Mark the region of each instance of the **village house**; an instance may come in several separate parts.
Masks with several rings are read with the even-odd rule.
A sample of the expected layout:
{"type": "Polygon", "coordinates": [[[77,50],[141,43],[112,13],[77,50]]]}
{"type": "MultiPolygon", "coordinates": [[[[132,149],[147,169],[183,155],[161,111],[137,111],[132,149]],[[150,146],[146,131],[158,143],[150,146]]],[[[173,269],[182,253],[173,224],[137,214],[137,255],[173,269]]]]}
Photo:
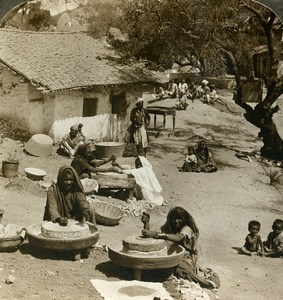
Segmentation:
{"type": "Polygon", "coordinates": [[[152,92],[155,79],[151,72],[145,72],[142,68],[120,63],[120,57],[107,45],[80,32],[32,32],[4,29],[0,29],[0,116],[17,117],[31,133],[43,133],[48,134],[53,124],[57,120],[76,117],[89,117],[107,113],[114,114],[127,125],[129,118],[129,114],[135,103],[137,97],[141,97],[144,92],[152,92]]]}
{"type": "MultiPolygon", "coordinates": [[[[262,78],[266,76],[269,72],[271,66],[270,57],[268,50],[268,46],[266,45],[262,45],[257,47],[253,50],[253,66],[255,74],[255,77],[260,78],[262,78]]],[[[283,51],[281,51],[279,59],[278,75],[282,75],[283,73],[283,51]]],[[[280,45],[283,46],[283,44],[280,45]]]]}

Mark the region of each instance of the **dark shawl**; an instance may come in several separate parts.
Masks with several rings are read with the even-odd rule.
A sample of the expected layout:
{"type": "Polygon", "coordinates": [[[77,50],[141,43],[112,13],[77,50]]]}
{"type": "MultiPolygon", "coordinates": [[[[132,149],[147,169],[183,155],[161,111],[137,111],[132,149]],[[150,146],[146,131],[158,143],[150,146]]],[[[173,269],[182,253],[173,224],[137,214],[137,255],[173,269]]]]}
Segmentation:
{"type": "Polygon", "coordinates": [[[217,168],[212,159],[209,151],[207,146],[205,144],[205,147],[203,149],[199,147],[199,146],[201,142],[199,142],[197,147],[195,151],[195,154],[197,158],[198,162],[198,171],[201,172],[209,173],[216,172],[217,170],[217,168]]]}
{"type": "Polygon", "coordinates": [[[57,179],[57,183],[53,183],[49,188],[47,192],[47,200],[43,219],[49,221],[55,221],[57,218],[62,217],[81,219],[82,215],[82,211],[86,209],[89,210],[89,204],[85,196],[82,184],[76,172],[73,167],[69,166],[62,166],[59,170],[57,179]],[[74,176],[74,186],[70,191],[66,193],[63,188],[62,181],[62,177],[63,173],[66,169],[70,169],[74,176]]]}

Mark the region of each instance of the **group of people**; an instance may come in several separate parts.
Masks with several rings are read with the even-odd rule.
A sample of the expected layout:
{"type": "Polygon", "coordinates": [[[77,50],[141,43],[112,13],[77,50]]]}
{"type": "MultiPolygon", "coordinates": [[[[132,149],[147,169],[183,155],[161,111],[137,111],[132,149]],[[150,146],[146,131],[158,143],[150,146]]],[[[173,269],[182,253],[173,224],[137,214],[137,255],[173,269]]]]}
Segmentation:
{"type": "MultiPolygon", "coordinates": [[[[181,245],[185,248],[186,253],[182,261],[175,271],[176,276],[199,283],[201,286],[212,289],[220,287],[220,281],[218,276],[214,272],[206,271],[198,266],[198,257],[199,253],[197,240],[199,235],[199,230],[192,216],[184,209],[180,207],[174,207],[168,214],[166,223],[161,228],[160,233],[146,229],[142,231],[143,238],[154,238],[167,240],[181,245]]],[[[63,226],[67,226],[69,219],[75,219],[79,221],[86,220],[96,225],[95,216],[95,209],[93,203],[88,201],[85,195],[84,190],[79,177],[73,166],[62,166],[59,170],[57,180],[49,188],[47,192],[47,198],[43,220],[55,222],[63,226]]],[[[142,168],[146,161],[145,157],[140,157],[136,159],[136,169],[142,168]]],[[[84,248],[85,258],[90,254],[84,248]]],[[[142,219],[143,222],[150,221],[142,219]]],[[[148,215],[146,213],[143,218],[148,215]]]]}
{"type": "Polygon", "coordinates": [[[215,172],[217,171],[217,167],[213,161],[211,154],[207,146],[206,142],[203,140],[198,143],[196,147],[192,146],[188,146],[188,152],[184,162],[181,168],[180,169],[181,172],[199,172],[210,173],[215,172]]]}
{"type": "MultiPolygon", "coordinates": [[[[143,98],[138,98],[135,107],[131,110],[130,117],[131,124],[128,130],[130,135],[129,142],[136,147],[135,148],[136,156],[141,155],[146,157],[149,139],[147,131],[150,121],[150,115],[144,107],[144,103],[143,98]]],[[[83,126],[82,123],[71,125],[69,133],[65,134],[62,139],[59,145],[58,154],[60,154],[73,159],[74,157],[79,156],[75,164],[77,165],[77,161],[82,161],[82,157],[87,158],[87,163],[91,162],[94,159],[89,155],[90,149],[89,147],[80,147],[88,144],[87,138],[82,130],[83,126]]],[[[93,167],[98,167],[98,161],[96,161],[93,167]]],[[[87,166],[88,169],[91,166],[87,166]]]]}
{"type": "Polygon", "coordinates": [[[185,79],[181,79],[180,81],[174,79],[169,82],[169,84],[166,90],[162,86],[158,86],[155,90],[155,94],[154,92],[153,97],[156,101],[163,100],[169,98],[177,99],[176,103],[176,107],[181,110],[186,110],[188,104],[188,100],[194,101],[196,99],[202,99],[204,103],[210,104],[214,104],[218,97],[214,84],[209,84],[209,81],[205,79],[199,85],[194,81],[189,81],[185,79]]]}
{"type": "Polygon", "coordinates": [[[283,219],[277,219],[273,222],[272,229],[273,231],[268,234],[267,241],[263,242],[259,233],[261,226],[260,222],[256,220],[251,220],[248,224],[248,229],[249,233],[246,237],[245,244],[241,249],[241,253],[251,256],[257,255],[269,257],[278,257],[283,256],[283,219]]]}
{"type": "MultiPolygon", "coordinates": [[[[61,145],[73,159],[70,165],[62,166],[59,170],[57,179],[48,189],[45,209],[43,220],[55,222],[63,226],[67,226],[68,220],[73,218],[80,221],[86,220],[95,224],[95,209],[93,203],[87,200],[81,180],[85,178],[91,178],[93,173],[102,172],[112,172],[132,174],[136,180],[136,195],[141,194],[140,199],[147,199],[154,205],[162,205],[165,201],[160,194],[162,189],[153,171],[152,164],[143,156],[138,156],[135,160],[135,167],[130,167],[119,164],[115,156],[105,159],[96,159],[89,143],[85,143],[86,139],[82,132],[82,127],[77,124],[70,127],[70,133],[63,138],[61,145]],[[76,146],[74,142],[74,138],[78,143],[76,146]],[[106,163],[112,163],[106,167],[106,163]]],[[[166,223],[162,226],[160,233],[147,230],[143,230],[142,235],[146,238],[150,237],[163,239],[180,244],[185,248],[186,254],[180,264],[175,271],[176,276],[197,282],[202,286],[211,289],[220,287],[220,282],[219,277],[209,269],[204,269],[198,266],[198,261],[199,251],[197,242],[199,234],[198,228],[192,216],[184,209],[180,207],[176,207],[169,212],[166,223]]],[[[143,102],[140,98],[131,113],[133,143],[137,146],[137,150],[143,150],[146,148],[145,139],[147,138],[146,131],[146,126],[150,119],[143,107],[143,102]]],[[[205,143],[200,143],[196,152],[196,157],[203,160],[207,163],[207,159],[208,151],[205,143]]],[[[90,252],[84,251],[85,258],[90,252]]]]}
{"type": "MultiPolygon", "coordinates": [[[[44,220],[56,222],[63,226],[68,225],[68,219],[74,218],[81,221],[86,220],[95,224],[95,208],[87,199],[80,179],[91,178],[93,173],[102,172],[111,172],[131,174],[135,177],[137,184],[136,194],[141,193],[140,199],[147,198],[155,205],[162,205],[165,201],[160,194],[162,189],[153,171],[152,166],[145,156],[148,143],[148,138],[146,128],[150,121],[150,117],[143,105],[143,99],[139,98],[130,114],[131,126],[129,130],[131,134],[131,141],[135,146],[139,155],[135,160],[135,166],[129,168],[119,164],[115,156],[101,160],[96,159],[91,148],[82,132],[82,124],[73,125],[67,135],[63,137],[61,147],[69,157],[73,158],[70,166],[64,166],[59,169],[57,182],[53,183],[48,190],[44,216],[44,220]],[[111,166],[104,167],[109,162],[111,166]]],[[[200,253],[198,244],[199,230],[193,217],[183,207],[175,207],[168,213],[166,222],[158,232],[147,229],[141,230],[144,238],[164,239],[179,244],[184,247],[186,253],[180,264],[175,269],[175,276],[199,283],[203,287],[210,289],[219,288],[220,280],[217,274],[210,269],[199,266],[198,261],[200,253]]],[[[272,225],[273,230],[268,236],[266,241],[263,243],[259,234],[260,222],[253,220],[248,223],[249,234],[247,235],[245,244],[241,249],[242,254],[274,257],[283,256],[283,220],[277,218],[272,225]]],[[[206,142],[202,140],[195,146],[189,146],[186,158],[180,172],[216,172],[217,168],[208,149],[206,142]]],[[[148,215],[144,214],[142,218],[143,223],[150,220],[145,220],[148,215]]],[[[184,90],[186,90],[185,82],[182,82],[184,90]]],[[[203,87],[208,86],[206,82],[203,87]]]]}

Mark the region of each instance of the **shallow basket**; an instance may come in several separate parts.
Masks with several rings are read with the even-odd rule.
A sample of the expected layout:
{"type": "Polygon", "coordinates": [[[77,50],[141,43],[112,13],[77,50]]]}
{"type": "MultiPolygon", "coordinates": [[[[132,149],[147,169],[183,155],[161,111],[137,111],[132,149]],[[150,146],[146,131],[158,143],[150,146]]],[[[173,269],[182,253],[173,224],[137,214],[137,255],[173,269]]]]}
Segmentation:
{"type": "Polygon", "coordinates": [[[101,201],[94,201],[95,213],[95,218],[98,223],[104,225],[111,226],[118,225],[120,221],[123,216],[121,209],[117,206],[113,204],[101,201]]]}

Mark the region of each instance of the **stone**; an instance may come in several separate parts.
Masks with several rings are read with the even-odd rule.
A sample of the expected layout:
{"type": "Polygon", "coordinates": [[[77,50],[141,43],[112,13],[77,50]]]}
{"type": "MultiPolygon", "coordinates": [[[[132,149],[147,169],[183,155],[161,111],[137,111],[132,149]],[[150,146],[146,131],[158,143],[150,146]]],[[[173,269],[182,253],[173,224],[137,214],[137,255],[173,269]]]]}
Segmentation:
{"type": "Polygon", "coordinates": [[[146,238],[138,236],[130,236],[126,238],[122,241],[123,245],[123,252],[130,255],[145,256],[160,256],[167,255],[167,249],[166,242],[163,240],[156,239],[150,238],[146,238]]]}
{"type": "Polygon", "coordinates": [[[69,218],[67,226],[62,226],[57,223],[49,222],[44,222],[41,227],[41,232],[42,236],[47,238],[62,239],[69,239],[80,238],[88,236],[90,233],[89,227],[87,223],[78,222],[78,221],[69,218]]]}

